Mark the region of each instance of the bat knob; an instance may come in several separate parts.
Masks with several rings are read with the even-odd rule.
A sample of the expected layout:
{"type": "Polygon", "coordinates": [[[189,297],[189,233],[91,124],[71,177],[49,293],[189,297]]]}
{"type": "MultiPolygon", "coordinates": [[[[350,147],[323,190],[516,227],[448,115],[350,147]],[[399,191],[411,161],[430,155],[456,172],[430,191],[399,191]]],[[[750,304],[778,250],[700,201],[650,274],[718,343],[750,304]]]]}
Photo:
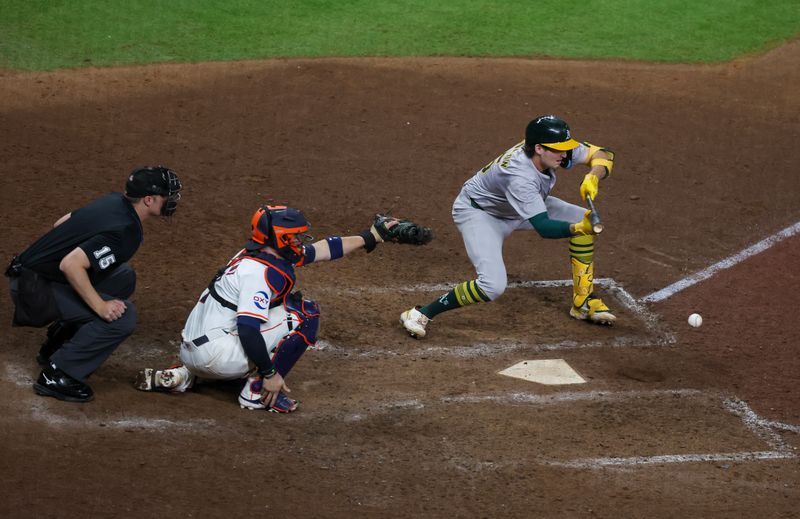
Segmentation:
{"type": "Polygon", "coordinates": [[[593,226],[593,230],[595,234],[599,234],[603,231],[604,227],[604,225],[602,224],[596,224],[594,225],[593,226]]]}

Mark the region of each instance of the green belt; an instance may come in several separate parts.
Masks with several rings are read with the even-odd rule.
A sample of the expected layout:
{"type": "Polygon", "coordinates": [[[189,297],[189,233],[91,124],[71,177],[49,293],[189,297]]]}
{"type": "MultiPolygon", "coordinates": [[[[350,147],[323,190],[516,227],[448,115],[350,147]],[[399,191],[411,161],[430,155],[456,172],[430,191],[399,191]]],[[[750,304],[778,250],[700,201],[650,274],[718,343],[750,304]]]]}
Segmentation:
{"type": "Polygon", "coordinates": [[[475,208],[481,210],[485,210],[479,205],[478,205],[474,199],[470,197],[470,200],[471,206],[475,208]]]}

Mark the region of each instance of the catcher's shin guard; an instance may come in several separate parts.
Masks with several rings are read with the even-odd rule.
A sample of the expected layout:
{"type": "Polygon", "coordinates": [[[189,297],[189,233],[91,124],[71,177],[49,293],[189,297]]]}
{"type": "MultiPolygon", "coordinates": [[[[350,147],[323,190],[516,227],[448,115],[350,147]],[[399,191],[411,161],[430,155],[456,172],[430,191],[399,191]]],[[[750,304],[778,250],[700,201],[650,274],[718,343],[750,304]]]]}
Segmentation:
{"type": "Polygon", "coordinates": [[[308,347],[312,346],[316,343],[319,326],[319,315],[306,317],[302,324],[280,342],[275,351],[274,360],[275,367],[282,377],[286,377],[296,363],[305,352],[308,347]]]}

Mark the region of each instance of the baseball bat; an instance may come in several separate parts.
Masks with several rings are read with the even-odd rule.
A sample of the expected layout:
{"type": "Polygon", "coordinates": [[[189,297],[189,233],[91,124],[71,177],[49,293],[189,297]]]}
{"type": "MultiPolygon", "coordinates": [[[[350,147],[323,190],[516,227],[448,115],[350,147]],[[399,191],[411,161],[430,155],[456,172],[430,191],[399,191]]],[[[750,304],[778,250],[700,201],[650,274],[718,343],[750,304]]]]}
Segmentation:
{"type": "Polygon", "coordinates": [[[591,196],[587,194],[586,198],[586,202],[591,213],[589,217],[590,223],[592,224],[593,230],[595,234],[599,234],[603,231],[604,227],[601,221],[600,217],[594,204],[591,196]]]}

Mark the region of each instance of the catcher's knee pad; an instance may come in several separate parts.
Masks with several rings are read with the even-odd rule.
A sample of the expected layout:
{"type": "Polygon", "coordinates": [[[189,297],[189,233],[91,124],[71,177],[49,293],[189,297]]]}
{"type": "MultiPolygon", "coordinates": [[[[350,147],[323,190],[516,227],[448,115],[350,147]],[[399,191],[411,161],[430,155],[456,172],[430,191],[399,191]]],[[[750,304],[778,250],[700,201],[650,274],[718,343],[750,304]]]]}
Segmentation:
{"type": "Polygon", "coordinates": [[[307,299],[303,299],[299,291],[286,299],[286,304],[287,310],[295,315],[300,324],[292,330],[292,334],[299,333],[304,339],[308,346],[313,346],[317,339],[317,334],[319,327],[320,310],[319,306],[315,301],[307,299]]]}
{"type": "Polygon", "coordinates": [[[300,311],[304,316],[309,317],[319,317],[320,313],[320,309],[318,304],[312,300],[305,299],[301,301],[300,311]]]}
{"type": "Polygon", "coordinates": [[[293,333],[301,334],[305,339],[308,346],[313,346],[317,340],[317,335],[319,328],[319,321],[320,319],[319,314],[306,317],[305,316],[303,321],[293,332],[293,333]]]}
{"type": "Polygon", "coordinates": [[[318,304],[312,300],[302,298],[302,293],[296,292],[291,294],[285,298],[285,304],[287,309],[303,316],[318,316],[320,313],[320,309],[318,304]]]}

